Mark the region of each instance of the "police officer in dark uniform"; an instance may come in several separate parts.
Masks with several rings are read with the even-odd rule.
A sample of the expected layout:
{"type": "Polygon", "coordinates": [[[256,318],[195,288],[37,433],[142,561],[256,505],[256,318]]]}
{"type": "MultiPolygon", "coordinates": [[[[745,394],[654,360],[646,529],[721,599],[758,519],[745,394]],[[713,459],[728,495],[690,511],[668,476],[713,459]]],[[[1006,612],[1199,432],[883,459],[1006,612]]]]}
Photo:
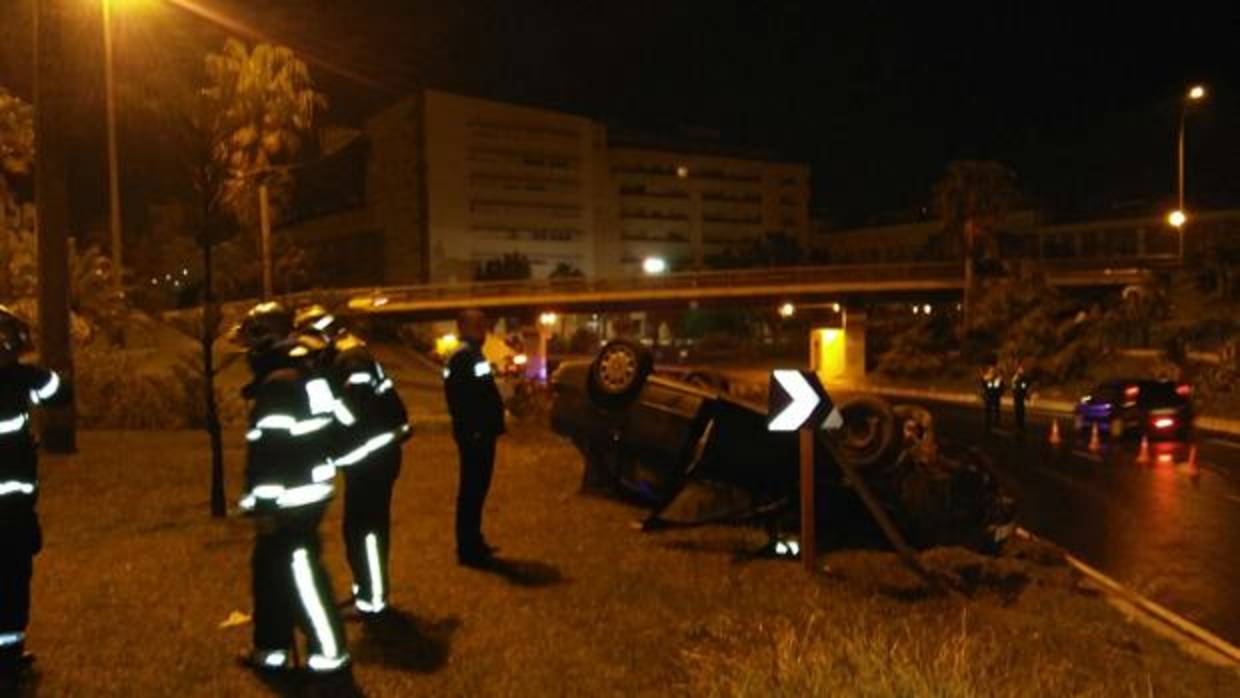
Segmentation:
{"type": "Polygon", "coordinates": [[[321,305],[312,305],[299,310],[295,319],[297,332],[319,337],[326,347],[320,356],[320,366],[357,421],[348,431],[349,451],[334,462],[344,472],[346,485],[343,527],[347,555],[354,581],[353,590],[355,609],[364,616],[382,613],[389,603],[388,559],[390,536],[390,506],[393,487],[401,466],[401,444],[411,436],[406,408],[394,388],[394,384],[360,338],[350,332],[321,305]]]}
{"type": "Polygon", "coordinates": [[[36,366],[19,363],[19,357],[32,349],[29,327],[4,306],[0,306],[0,681],[15,680],[33,662],[34,656],[25,652],[26,628],[29,620],[30,588],[34,557],[41,548],[42,539],[36,508],[38,490],[37,463],[37,444],[31,432],[31,407],[42,405],[53,406],[67,404],[71,399],[71,392],[55,372],[36,366]]]}
{"type": "Polygon", "coordinates": [[[481,523],[485,500],[491,483],[497,438],[505,431],[503,402],[492,374],[491,366],[482,352],[487,330],[483,314],[476,310],[462,312],[457,323],[462,345],[449,359],[444,370],[444,387],[460,459],[460,468],[456,518],[456,535],[458,559],[463,566],[483,566],[490,562],[496,549],[487,543],[481,531],[481,523]]]}
{"type": "Polygon", "coordinates": [[[1015,424],[1019,431],[1024,432],[1026,424],[1026,401],[1028,397],[1031,385],[1022,364],[1018,363],[1011,381],[1015,424]]]}
{"type": "Polygon", "coordinates": [[[981,378],[982,395],[985,408],[985,431],[988,432],[999,425],[1001,396],[1003,391],[1003,381],[1002,376],[997,367],[992,362],[983,372],[981,378]]]}
{"type": "Polygon", "coordinates": [[[307,664],[310,672],[348,676],[349,662],[344,635],[328,577],[321,564],[318,528],[334,488],[335,468],[332,458],[343,449],[342,429],[357,421],[333,392],[328,381],[311,370],[312,350],[292,339],[292,314],[275,302],[256,305],[233,332],[234,340],[246,348],[253,379],[243,390],[243,396],[252,401],[249,423],[245,489],[240,508],[256,519],[256,536],[252,559],[254,607],[254,648],[242,660],[249,667],[263,672],[289,669],[294,641],[293,628],[298,625],[307,637],[309,649],[307,664]]]}

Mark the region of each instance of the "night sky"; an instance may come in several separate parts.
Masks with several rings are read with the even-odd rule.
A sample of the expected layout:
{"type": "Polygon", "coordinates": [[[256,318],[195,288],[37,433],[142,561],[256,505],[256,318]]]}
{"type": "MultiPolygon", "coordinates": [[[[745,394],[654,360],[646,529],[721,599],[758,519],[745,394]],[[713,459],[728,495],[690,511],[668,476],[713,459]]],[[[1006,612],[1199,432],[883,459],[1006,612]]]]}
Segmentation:
{"type": "MultiPolygon", "coordinates": [[[[1174,192],[1174,145],[1182,91],[1190,82],[1205,81],[1212,94],[1189,118],[1189,196],[1195,206],[1240,206],[1240,12],[1187,3],[1163,4],[1156,11],[1135,3],[989,3],[970,10],[957,3],[918,3],[916,10],[897,3],[672,2],[352,0],[201,0],[197,4],[218,10],[268,38],[288,44],[310,58],[315,75],[332,100],[331,119],[353,123],[417,85],[558,108],[633,128],[673,134],[683,127],[716,129],[727,144],[764,147],[813,166],[816,211],[836,226],[862,223],[882,214],[916,214],[948,161],[959,158],[998,159],[1013,167],[1031,200],[1061,219],[1158,210],[1174,192]]],[[[135,10],[119,20],[121,69],[135,71],[157,51],[192,64],[223,36],[209,23],[181,9],[135,10]]],[[[0,64],[0,82],[22,87],[22,80],[10,46],[0,64]]],[[[155,0],[117,0],[142,6],[155,0]]]]}

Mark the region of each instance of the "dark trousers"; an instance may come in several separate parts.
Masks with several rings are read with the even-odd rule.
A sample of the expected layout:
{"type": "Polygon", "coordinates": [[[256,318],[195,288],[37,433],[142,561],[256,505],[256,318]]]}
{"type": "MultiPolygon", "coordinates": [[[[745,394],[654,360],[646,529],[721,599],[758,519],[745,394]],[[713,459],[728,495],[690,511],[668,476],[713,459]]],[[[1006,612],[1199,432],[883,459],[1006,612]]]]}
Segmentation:
{"type": "Polygon", "coordinates": [[[1013,394],[1014,417],[1016,426],[1021,432],[1025,430],[1026,419],[1025,396],[1022,394],[1013,394]]]}
{"type": "Polygon", "coordinates": [[[456,438],[460,459],[460,467],[456,517],[456,537],[458,554],[465,556],[477,555],[482,552],[485,541],[481,529],[483,509],[492,479],[497,436],[490,434],[469,435],[457,433],[456,438]]]}
{"type": "Polygon", "coordinates": [[[0,542],[0,636],[6,636],[6,640],[0,647],[0,659],[9,656],[20,656],[24,647],[24,634],[29,622],[30,606],[30,587],[33,570],[33,558],[41,546],[41,534],[33,503],[6,502],[0,513],[0,528],[3,538],[0,542]]]}
{"type": "Polygon", "coordinates": [[[320,543],[318,529],[326,505],[315,504],[279,513],[259,522],[252,559],[252,578],[254,602],[254,646],[260,650],[288,650],[293,647],[295,626],[306,635],[310,653],[309,664],[312,669],[328,670],[339,667],[347,657],[345,638],[329,580],[320,560],[320,543]]]}
{"type": "Polygon", "coordinates": [[[343,531],[348,561],[353,574],[355,603],[362,612],[379,612],[386,606],[389,591],[388,562],[390,535],[390,505],[394,483],[400,469],[401,451],[399,444],[382,449],[360,463],[344,468],[346,485],[343,524],[343,531]]]}
{"type": "Polygon", "coordinates": [[[985,408],[985,428],[988,432],[991,428],[999,426],[1000,416],[1000,395],[987,393],[984,398],[985,408]]]}

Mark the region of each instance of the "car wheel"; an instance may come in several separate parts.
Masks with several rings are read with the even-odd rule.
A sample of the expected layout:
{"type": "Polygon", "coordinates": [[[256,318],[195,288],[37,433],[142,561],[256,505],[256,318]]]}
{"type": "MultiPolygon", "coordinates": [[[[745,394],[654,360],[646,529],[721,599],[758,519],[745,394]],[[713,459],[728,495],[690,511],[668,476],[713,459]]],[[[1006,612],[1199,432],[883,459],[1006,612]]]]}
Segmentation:
{"type": "Polygon", "coordinates": [[[860,470],[895,458],[901,447],[902,435],[897,433],[897,421],[890,405],[884,401],[876,398],[863,397],[844,402],[839,408],[844,424],[837,439],[833,441],[832,455],[837,459],[845,462],[860,470]]]}
{"type": "Polygon", "coordinates": [[[653,368],[653,359],[649,351],[640,345],[624,340],[615,340],[605,345],[591,364],[588,379],[588,385],[591,398],[598,404],[605,407],[623,406],[636,397],[653,368]]]}
{"type": "Polygon", "coordinates": [[[1123,438],[1125,431],[1125,423],[1122,418],[1116,417],[1111,420],[1109,427],[1109,434],[1111,438],[1117,440],[1123,438]]]}

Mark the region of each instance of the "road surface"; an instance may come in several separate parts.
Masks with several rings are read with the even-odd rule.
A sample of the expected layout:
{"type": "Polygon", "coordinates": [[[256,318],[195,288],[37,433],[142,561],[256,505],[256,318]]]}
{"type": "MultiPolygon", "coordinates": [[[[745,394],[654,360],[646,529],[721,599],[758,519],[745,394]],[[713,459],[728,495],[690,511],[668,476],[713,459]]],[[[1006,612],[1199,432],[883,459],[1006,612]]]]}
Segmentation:
{"type": "Polygon", "coordinates": [[[1065,443],[1057,448],[1048,444],[1049,417],[1035,417],[1024,436],[1013,430],[1009,412],[999,430],[984,437],[981,409],[927,403],[934,414],[937,434],[960,443],[976,443],[993,457],[1001,482],[1019,499],[1019,522],[1032,532],[1056,542],[1081,559],[1141,593],[1209,629],[1234,644],[1240,644],[1240,452],[1240,443],[1198,433],[1190,443],[1153,443],[1148,464],[1137,463],[1137,443],[1104,444],[1098,453],[1088,451],[1088,436],[1071,434],[1070,420],[1060,419],[1065,443]],[[1190,463],[1190,445],[1196,445],[1195,463],[1190,463]]]}

